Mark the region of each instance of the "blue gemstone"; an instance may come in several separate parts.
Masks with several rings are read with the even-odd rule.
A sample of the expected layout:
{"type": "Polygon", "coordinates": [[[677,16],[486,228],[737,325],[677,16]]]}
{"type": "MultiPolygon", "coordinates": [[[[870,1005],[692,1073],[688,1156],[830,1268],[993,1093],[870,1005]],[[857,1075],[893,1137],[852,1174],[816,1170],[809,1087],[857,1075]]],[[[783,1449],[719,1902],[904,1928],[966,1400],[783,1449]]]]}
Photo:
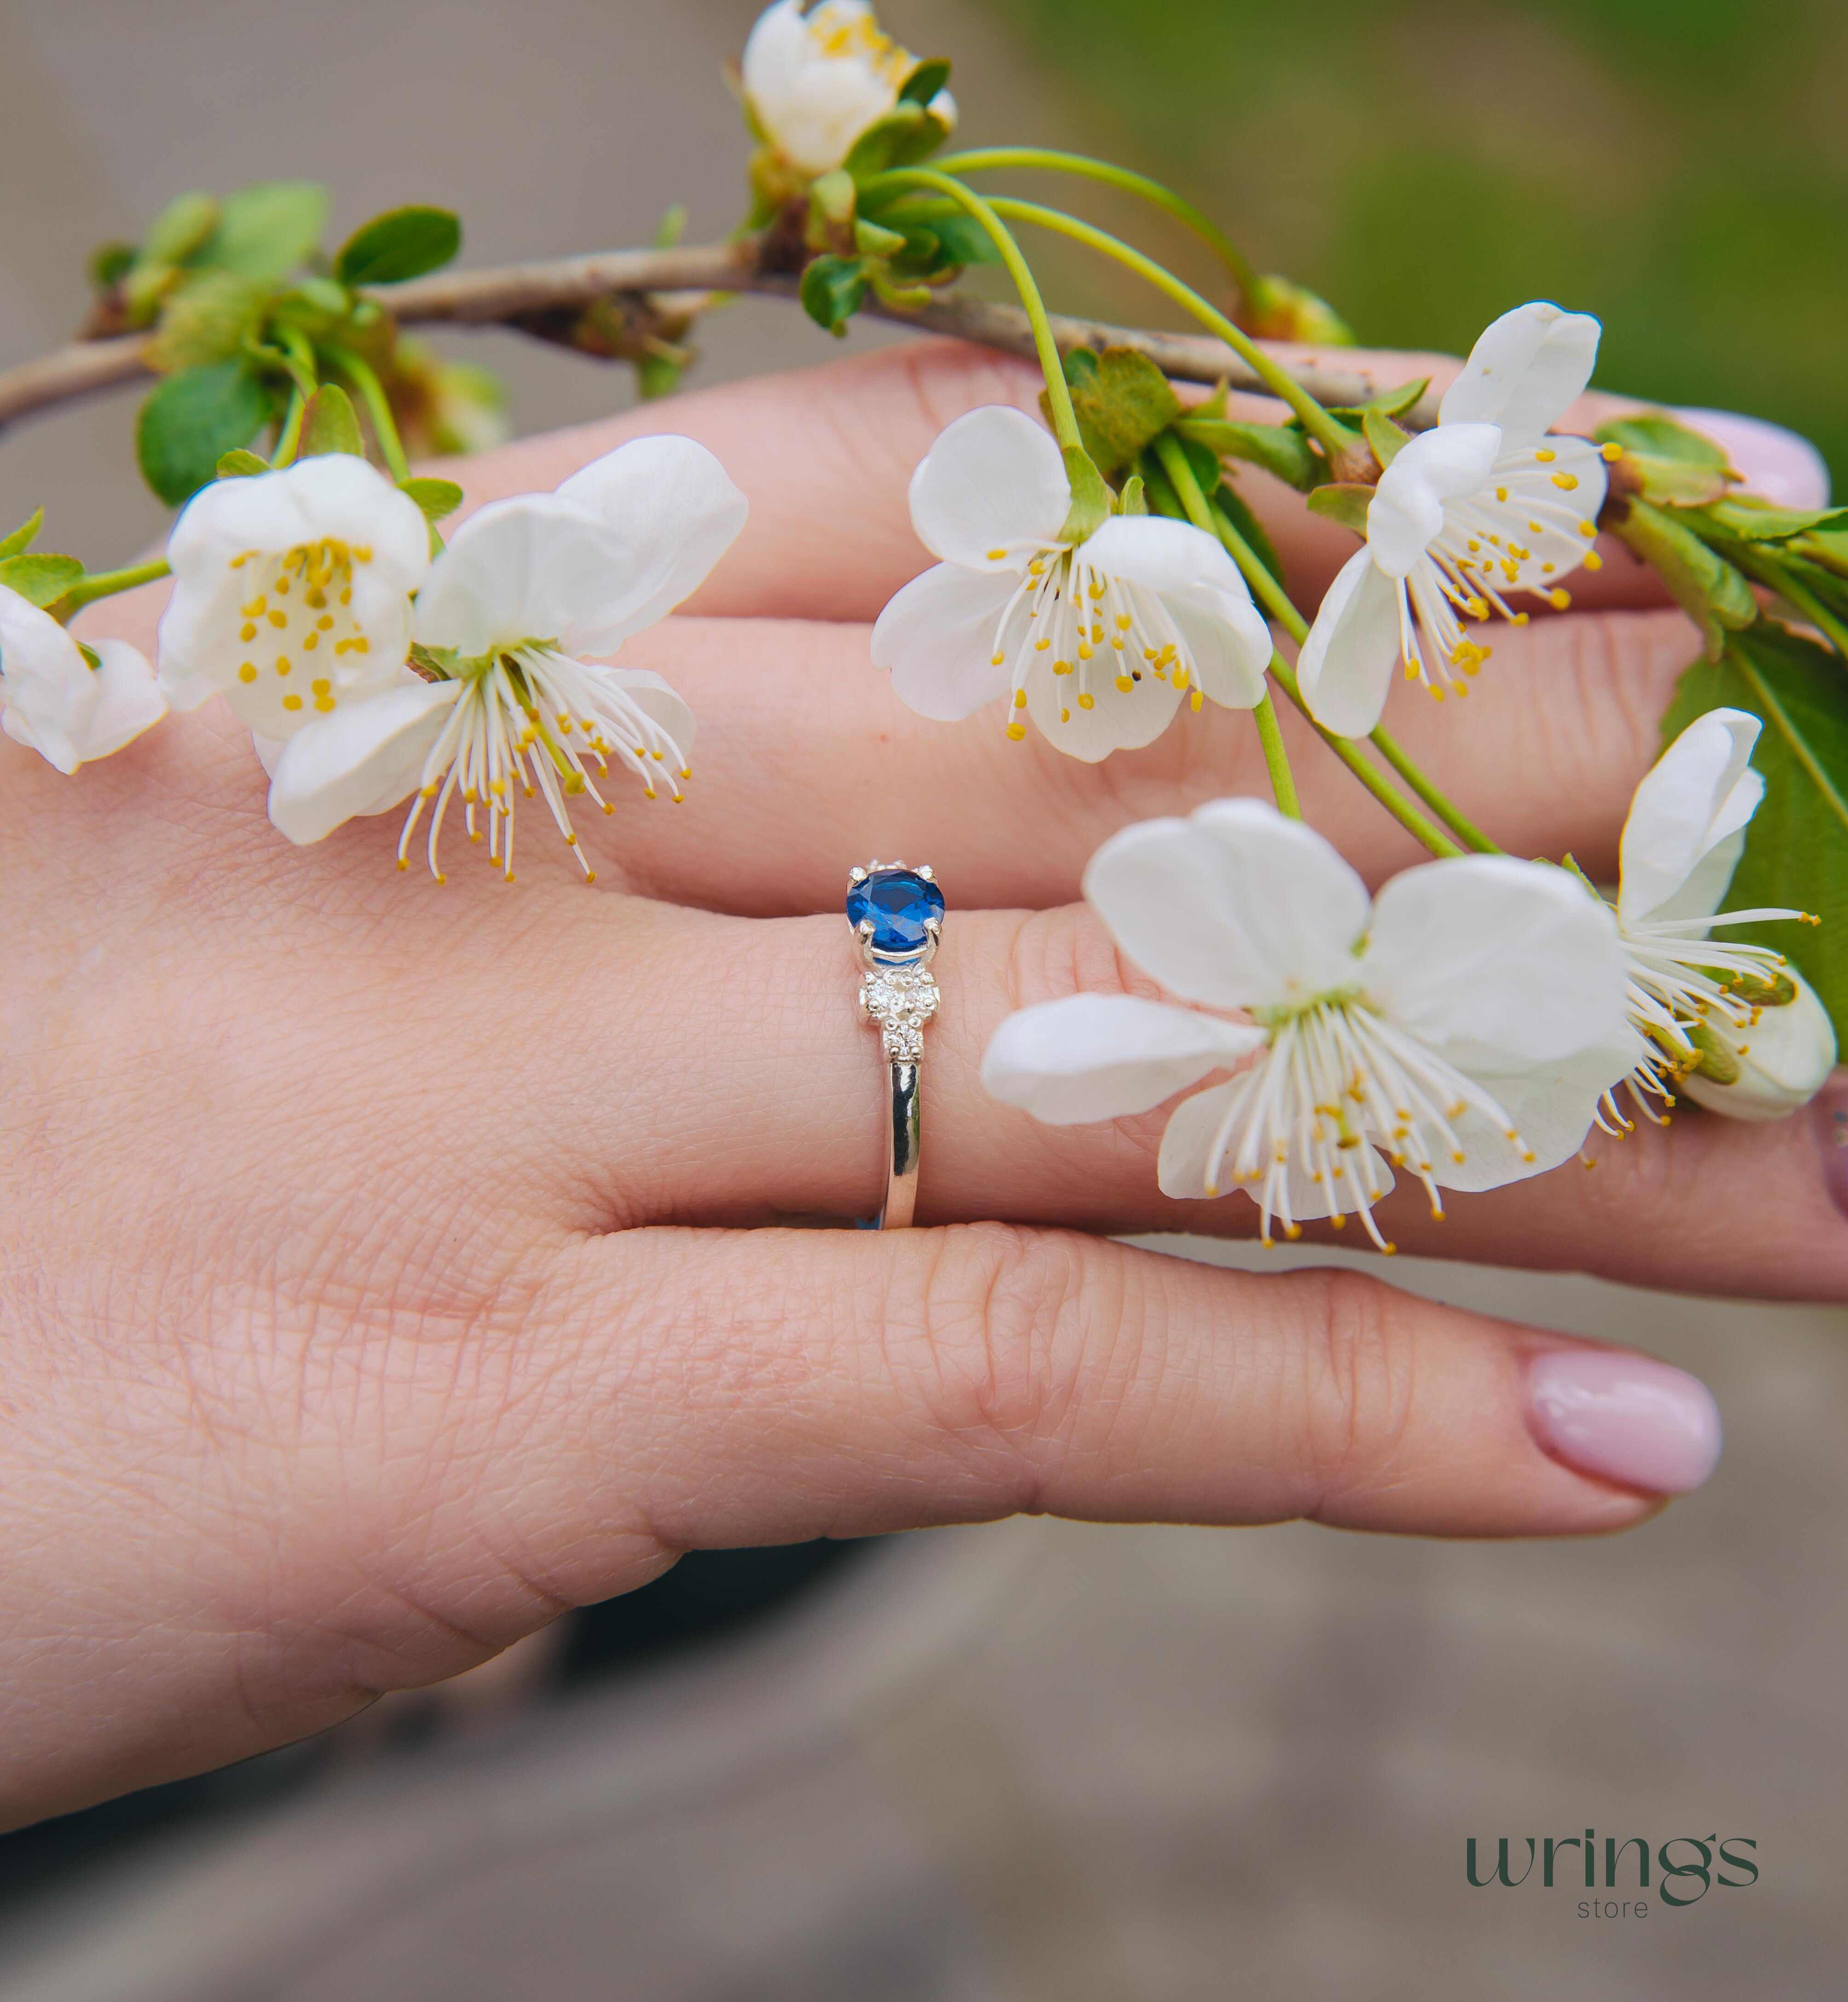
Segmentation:
{"type": "Polygon", "coordinates": [[[849,888],[846,902],[846,918],[856,930],[869,919],[873,926],[870,943],[876,953],[889,955],[920,951],[929,943],[928,923],[942,919],[946,907],[943,895],[936,884],[906,868],[877,869],[849,888]]]}

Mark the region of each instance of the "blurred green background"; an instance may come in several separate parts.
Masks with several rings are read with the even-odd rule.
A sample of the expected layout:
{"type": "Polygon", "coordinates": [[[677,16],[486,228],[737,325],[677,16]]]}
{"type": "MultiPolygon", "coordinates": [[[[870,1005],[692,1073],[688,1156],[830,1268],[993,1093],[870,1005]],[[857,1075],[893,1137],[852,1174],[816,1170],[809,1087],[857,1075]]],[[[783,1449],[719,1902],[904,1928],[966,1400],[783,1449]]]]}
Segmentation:
{"type": "MultiPolygon", "coordinates": [[[[1023,58],[1055,80],[1088,148],[1146,166],[1209,208],[1264,269],[1281,270],[1327,296],[1367,342],[1464,351],[1486,322],[1509,305],[1540,295],[1598,314],[1606,327],[1599,381],[1677,403],[1738,408],[1805,431],[1829,457],[1839,491],[1848,483],[1848,6],[1829,0],[1554,0],[1383,6],[1355,0],[992,0],[1023,58]]],[[[887,10],[902,35],[903,6],[887,10]]]]}

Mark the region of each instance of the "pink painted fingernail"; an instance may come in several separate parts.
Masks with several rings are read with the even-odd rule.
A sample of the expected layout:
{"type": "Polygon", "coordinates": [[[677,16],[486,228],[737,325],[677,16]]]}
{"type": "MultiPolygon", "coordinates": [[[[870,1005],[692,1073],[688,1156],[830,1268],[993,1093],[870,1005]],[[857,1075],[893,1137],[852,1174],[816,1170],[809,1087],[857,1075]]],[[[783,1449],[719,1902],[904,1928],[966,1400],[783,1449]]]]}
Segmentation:
{"type": "Polygon", "coordinates": [[[1679,1369],[1630,1352],[1586,1348],[1546,1351],[1529,1362],[1527,1376],[1528,1421],[1539,1443],[1553,1456],[1574,1467],[1635,1488],[1664,1495],[1682,1494],[1701,1485],[1714,1470],[1721,1449],[1720,1413],[1710,1392],[1700,1380],[1679,1369]]]}
{"type": "Polygon", "coordinates": [[[1828,505],[1830,480],[1825,462],[1809,441],[1780,425],[1735,413],[1682,407],[1674,413],[1728,451],[1737,470],[1752,489],[1781,507],[1816,510],[1828,505]]]}
{"type": "Polygon", "coordinates": [[[1829,1197],[1839,1212],[1848,1217],[1848,1072],[1839,1069],[1809,1106],[1808,1116],[1822,1156],[1822,1178],[1829,1197]]]}

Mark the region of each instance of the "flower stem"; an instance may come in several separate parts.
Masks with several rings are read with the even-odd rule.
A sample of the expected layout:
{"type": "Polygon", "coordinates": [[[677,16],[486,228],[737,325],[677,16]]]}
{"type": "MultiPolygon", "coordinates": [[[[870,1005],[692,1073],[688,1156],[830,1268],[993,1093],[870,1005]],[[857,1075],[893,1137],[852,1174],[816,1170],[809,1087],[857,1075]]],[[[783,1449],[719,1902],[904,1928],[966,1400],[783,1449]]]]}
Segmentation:
{"type": "Polygon", "coordinates": [[[1039,288],[1019,245],[992,204],[948,174],[927,168],[897,169],[865,178],[859,184],[861,195],[910,187],[929,189],[951,200],[979,223],[992,239],[1008,271],[1032,329],[1035,347],[1045,380],[1052,427],[1062,448],[1082,451],[1082,443],[1058,347],[1039,288]]]}
{"type": "Polygon", "coordinates": [[[365,405],[379,448],[393,479],[400,482],[410,477],[410,468],[385,391],[375,371],[361,357],[343,347],[330,347],[327,351],[329,359],[351,382],[365,405]]]}
{"type": "Polygon", "coordinates": [[[1470,849],[1483,854],[1503,852],[1454,806],[1398,745],[1395,739],[1383,728],[1376,728],[1371,733],[1369,740],[1414,793],[1470,849]]]}
{"type": "MultiPolygon", "coordinates": [[[[1254,712],[1278,810],[1288,818],[1302,819],[1299,800],[1274,708],[1267,689],[1254,712]]],[[[1156,441],[1155,451],[1184,510],[1194,525],[1209,535],[1215,534],[1213,511],[1201,488],[1180,441],[1171,431],[1163,431],[1156,441]]]]}
{"type": "Polygon", "coordinates": [[[291,395],[270,464],[274,470],[292,464],[298,452],[309,401],[318,385],[319,378],[312,347],[299,331],[286,326],[277,330],[277,337],[292,382],[291,395]]]}
{"type": "Polygon", "coordinates": [[[1223,231],[1205,213],[1152,178],[1082,155],[1036,147],[994,147],[939,158],[935,164],[940,171],[960,173],[1008,169],[1024,169],[1061,172],[1110,185],[1138,196],[1170,215],[1212,249],[1226,267],[1240,295],[1248,301],[1254,297],[1258,282],[1254,267],[1223,231]]]}
{"type": "Polygon", "coordinates": [[[1277,361],[1208,301],[1144,253],[1093,225],[1043,205],[1009,197],[994,197],[991,205],[997,215],[1031,222],[1067,236],[1120,263],[1180,305],[1245,360],[1268,389],[1287,404],[1310,437],[1322,446],[1338,477],[1362,444],[1356,434],[1313,399],[1277,361]]]}
{"type": "Polygon", "coordinates": [[[56,615],[65,621],[88,604],[170,575],[170,566],[163,557],[116,570],[86,574],[57,602],[56,615]]]}

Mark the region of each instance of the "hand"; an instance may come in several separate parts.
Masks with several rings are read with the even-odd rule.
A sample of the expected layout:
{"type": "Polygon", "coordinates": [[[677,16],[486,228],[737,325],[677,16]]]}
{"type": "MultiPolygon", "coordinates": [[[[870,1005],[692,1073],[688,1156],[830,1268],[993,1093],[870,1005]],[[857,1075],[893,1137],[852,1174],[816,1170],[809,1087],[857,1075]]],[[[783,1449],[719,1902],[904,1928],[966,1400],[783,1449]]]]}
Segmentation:
{"type": "MultiPolygon", "coordinates": [[[[1081,1231],[1251,1229],[1249,1202],[1168,1203],[1154,1187],[1158,1117],[1052,1132],[982,1096],[980,1052],[1009,1007],[1133,978],[1073,898],[1083,861],[1116,826],[1264,781],[1254,732],[1242,715],[1186,716],[1150,749],[1087,768],[983,718],[957,728],[912,718],[869,664],[866,622],[923,560],[905,521],[905,479],[941,424],[975,403],[1034,400],[1030,371],[956,348],[915,346],[790,378],[722,389],[460,467],[476,497],[545,486],[630,434],[672,427],[711,445],[753,499],[751,525],[697,604],[624,654],[670,675],[703,726],[688,805],[647,804],[633,787],[597,828],[598,891],[536,852],[514,889],[459,853],[445,890],[392,867],[393,822],[359,821],[306,852],[273,833],[247,737],[219,706],[169,723],[73,781],[0,743],[0,1308],[8,1446],[1,1482],[4,1812],[18,1821],[244,1755],[332,1723],[381,1691],[451,1676],[569,1607],[640,1585],[687,1548],[866,1533],[1036,1509],[1093,1518],[1256,1522],[1292,1516],[1412,1533],[1508,1535],[1608,1530],[1637,1522],[1711,1467],[1717,1428],[1700,1386],[1661,1365],[1417,1300],[1348,1272],[1245,1278],[1129,1250],[1081,1231]],[[839,902],[849,864],[894,853],[933,861],[952,900],[926,1067],[928,1135],[919,1230],[891,1236],[762,1226],[779,1216],[866,1214],[877,1198],[883,1095],[839,902]]],[[[1442,1226],[1388,1209],[1406,1247],[1735,1293],[1842,1295],[1848,1238],[1804,1128],[1692,1120],[1599,1149],[1599,1166],[1457,1202],[1442,1226]]],[[[1595,609],[1505,635],[1466,717],[1403,701],[1401,738],[1509,846],[1604,867],[1691,635],[1616,556],[1595,609]]],[[[1376,878],[1416,856],[1302,730],[1291,747],[1314,818],[1376,878]]],[[[1273,494],[1271,527],[1308,596],[1341,556],[1341,536],[1273,494]]],[[[84,630],[151,640],[159,593],[97,608],[84,630]]]]}

